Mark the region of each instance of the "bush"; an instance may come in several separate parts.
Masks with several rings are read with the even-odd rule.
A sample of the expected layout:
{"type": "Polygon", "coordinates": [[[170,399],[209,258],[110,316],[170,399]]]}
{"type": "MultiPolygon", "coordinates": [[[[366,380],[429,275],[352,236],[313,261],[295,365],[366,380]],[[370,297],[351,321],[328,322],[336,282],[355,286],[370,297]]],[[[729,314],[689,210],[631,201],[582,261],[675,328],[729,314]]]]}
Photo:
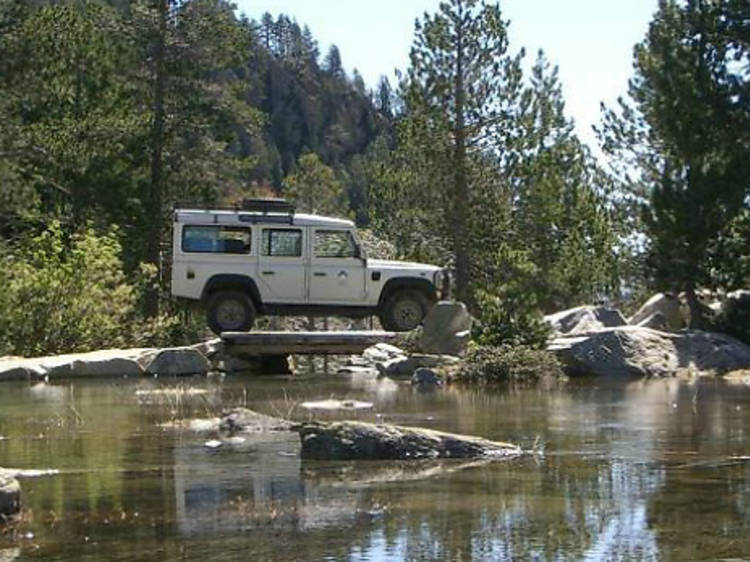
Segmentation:
{"type": "Polygon", "coordinates": [[[194,324],[185,320],[185,314],[176,314],[171,311],[153,319],[145,319],[140,312],[140,303],[144,286],[154,278],[146,267],[130,278],[124,272],[117,232],[113,230],[105,234],[97,234],[91,227],[67,237],[58,223],[52,223],[47,230],[18,246],[4,251],[0,259],[0,354],[31,356],[86,351],[110,347],[125,347],[166,344],[186,340],[186,330],[194,324]]]}
{"type": "Polygon", "coordinates": [[[455,377],[456,381],[477,384],[494,384],[510,382],[535,382],[545,379],[559,378],[564,376],[561,364],[553,354],[545,350],[536,349],[525,345],[515,346],[506,344],[499,346],[471,346],[461,367],[455,377]]]}
{"type": "Polygon", "coordinates": [[[90,228],[67,240],[59,224],[53,223],[44,232],[5,254],[0,272],[0,284],[3,288],[0,298],[0,352],[27,355],[34,355],[93,349],[105,345],[119,345],[125,343],[127,330],[135,320],[139,295],[135,287],[126,281],[120,258],[120,247],[114,232],[99,237],[90,228]]]}
{"type": "Polygon", "coordinates": [[[502,243],[492,257],[490,266],[474,295],[476,318],[472,331],[472,339],[476,344],[485,346],[522,345],[540,349],[545,347],[550,331],[549,326],[545,323],[540,309],[538,296],[534,288],[535,282],[541,273],[527,252],[516,250],[502,243]]]}
{"type": "Polygon", "coordinates": [[[478,312],[478,317],[472,328],[472,341],[481,346],[523,346],[539,349],[544,348],[550,333],[550,328],[545,322],[540,312],[535,308],[530,296],[524,296],[521,292],[514,295],[499,296],[480,290],[476,294],[478,312]]]}

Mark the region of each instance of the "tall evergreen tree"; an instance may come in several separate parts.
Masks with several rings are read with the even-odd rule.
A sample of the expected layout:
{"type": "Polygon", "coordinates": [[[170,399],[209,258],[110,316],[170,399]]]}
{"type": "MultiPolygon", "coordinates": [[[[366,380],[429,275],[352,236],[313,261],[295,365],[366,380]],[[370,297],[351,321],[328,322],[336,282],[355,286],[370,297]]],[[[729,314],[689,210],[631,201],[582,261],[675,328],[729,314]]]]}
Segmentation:
{"type": "MultiPolygon", "coordinates": [[[[613,289],[617,260],[613,252],[617,235],[615,224],[606,208],[609,180],[573,132],[574,122],[567,117],[557,68],[550,65],[541,51],[531,70],[530,85],[524,97],[519,139],[516,143],[518,158],[506,175],[511,176],[513,205],[513,234],[518,237],[516,245],[527,249],[530,261],[536,266],[536,275],[527,289],[537,293],[539,305],[548,313],[572,305],[595,301],[613,289]]],[[[498,275],[503,276],[501,263],[498,275]]]]}
{"type": "Polygon", "coordinates": [[[327,54],[324,60],[323,67],[326,72],[335,77],[344,77],[344,72],[339,48],[335,45],[331,45],[327,54]]]}
{"type": "Polygon", "coordinates": [[[308,213],[327,214],[333,214],[342,213],[344,206],[343,199],[344,195],[343,186],[336,177],[334,170],[322,163],[319,157],[313,153],[306,153],[299,160],[297,170],[285,178],[283,192],[286,197],[296,203],[297,210],[308,213]]]}
{"type": "Polygon", "coordinates": [[[420,116],[424,125],[434,130],[443,129],[448,136],[450,145],[445,155],[452,176],[445,186],[448,192],[445,202],[449,211],[450,238],[455,259],[456,293],[459,298],[469,301],[471,297],[471,245],[469,237],[469,208],[475,187],[471,184],[470,164],[471,152],[486,146],[485,140],[507,119],[502,111],[505,99],[512,87],[509,83],[517,81],[520,75],[518,59],[508,56],[507,24],[503,19],[498,5],[479,0],[451,0],[440,4],[438,14],[426,15],[416,23],[414,44],[411,51],[406,100],[409,111],[420,116]]]}
{"type": "Polygon", "coordinates": [[[750,192],[750,144],[747,133],[750,123],[750,108],[747,103],[748,74],[746,68],[749,47],[728,34],[728,30],[736,29],[726,17],[739,5],[731,0],[690,0],[684,3],[673,0],[661,0],[646,37],[635,49],[634,65],[635,73],[629,88],[632,105],[622,102],[621,112],[605,112],[603,135],[605,149],[632,165],[638,173],[636,177],[626,176],[625,180],[641,200],[644,222],[650,241],[649,267],[656,286],[663,289],[684,290],[690,307],[692,327],[701,327],[702,315],[695,291],[700,284],[709,282],[709,249],[726,225],[739,214],[750,192]]]}
{"type": "MultiPolygon", "coordinates": [[[[150,130],[145,143],[150,171],[142,193],[146,259],[160,271],[168,204],[177,197],[201,197],[210,201],[225,182],[233,180],[234,169],[225,149],[237,127],[249,128],[255,125],[257,114],[237,99],[234,88],[216,88],[216,77],[223,72],[229,72],[242,62],[242,57],[249,47],[249,31],[238,24],[231,5],[223,0],[194,0],[179,3],[174,0],[143,0],[133,6],[132,26],[139,40],[136,46],[140,67],[134,77],[147,104],[144,108],[144,116],[148,121],[150,130]]],[[[158,313],[157,292],[153,290],[147,296],[147,314],[158,313]]]]}

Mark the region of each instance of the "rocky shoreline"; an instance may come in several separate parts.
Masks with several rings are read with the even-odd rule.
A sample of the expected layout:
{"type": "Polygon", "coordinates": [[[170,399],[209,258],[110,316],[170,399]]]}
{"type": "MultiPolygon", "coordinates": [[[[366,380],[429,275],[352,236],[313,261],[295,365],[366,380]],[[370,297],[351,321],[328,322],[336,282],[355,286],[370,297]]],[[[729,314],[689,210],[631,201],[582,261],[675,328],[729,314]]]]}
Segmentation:
{"type": "MultiPolygon", "coordinates": [[[[545,317],[553,332],[547,348],[563,363],[567,374],[619,377],[690,376],[718,375],[750,369],[750,347],[725,334],[685,329],[678,298],[657,294],[648,301],[628,320],[618,310],[605,307],[583,306],[559,312],[545,317]]],[[[33,381],[75,377],[115,377],[204,375],[210,373],[238,374],[249,373],[290,374],[292,370],[286,356],[243,358],[228,354],[221,340],[217,338],[191,346],[157,349],[150,348],[114,349],[29,359],[12,357],[0,358],[0,381],[23,380],[33,381]]],[[[460,368],[471,322],[465,307],[459,303],[440,302],[434,307],[425,321],[417,342],[420,353],[406,351],[393,345],[381,343],[345,360],[338,374],[375,374],[382,377],[410,377],[413,384],[421,389],[442,386],[460,368]]],[[[750,292],[739,292],[735,298],[750,298],[750,292]]]]}
{"type": "MultiPolygon", "coordinates": [[[[544,317],[554,332],[547,347],[562,361],[568,374],[619,377],[645,377],[721,375],[750,368],[750,347],[731,336],[714,332],[686,329],[687,322],[679,298],[659,293],[648,300],[630,319],[626,319],[618,310],[605,307],[581,306],[544,317]]],[[[742,291],[732,298],[747,298],[742,291]]],[[[714,309],[721,304],[713,304],[710,308],[714,309]]]]}

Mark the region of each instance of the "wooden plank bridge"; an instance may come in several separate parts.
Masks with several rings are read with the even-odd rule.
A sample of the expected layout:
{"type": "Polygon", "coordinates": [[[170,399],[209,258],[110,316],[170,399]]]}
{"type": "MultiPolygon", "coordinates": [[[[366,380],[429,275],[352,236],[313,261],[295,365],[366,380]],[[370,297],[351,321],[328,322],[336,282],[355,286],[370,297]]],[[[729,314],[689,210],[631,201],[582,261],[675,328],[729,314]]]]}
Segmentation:
{"type": "Polygon", "coordinates": [[[359,354],[369,347],[378,343],[393,341],[396,335],[392,332],[378,331],[306,331],[298,332],[276,331],[263,331],[261,332],[223,332],[221,336],[227,352],[231,355],[246,357],[257,357],[299,355],[336,355],[359,354]]]}

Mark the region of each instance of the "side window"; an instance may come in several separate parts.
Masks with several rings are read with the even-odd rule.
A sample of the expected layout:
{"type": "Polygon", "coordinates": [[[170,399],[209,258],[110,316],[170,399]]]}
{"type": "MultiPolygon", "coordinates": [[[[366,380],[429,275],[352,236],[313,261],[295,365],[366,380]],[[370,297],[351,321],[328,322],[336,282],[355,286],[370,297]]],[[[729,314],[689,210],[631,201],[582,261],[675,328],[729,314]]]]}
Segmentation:
{"type": "Polygon", "coordinates": [[[302,254],[302,231],[295,229],[263,229],[262,256],[279,257],[300,257],[302,254]]]}
{"type": "Polygon", "coordinates": [[[184,225],[182,232],[182,251],[192,253],[249,254],[251,249],[251,229],[244,227],[184,225]]]}
{"type": "Polygon", "coordinates": [[[314,249],[314,257],[321,258],[352,258],[358,256],[357,247],[350,232],[343,230],[316,230],[315,234],[314,249]]]}

